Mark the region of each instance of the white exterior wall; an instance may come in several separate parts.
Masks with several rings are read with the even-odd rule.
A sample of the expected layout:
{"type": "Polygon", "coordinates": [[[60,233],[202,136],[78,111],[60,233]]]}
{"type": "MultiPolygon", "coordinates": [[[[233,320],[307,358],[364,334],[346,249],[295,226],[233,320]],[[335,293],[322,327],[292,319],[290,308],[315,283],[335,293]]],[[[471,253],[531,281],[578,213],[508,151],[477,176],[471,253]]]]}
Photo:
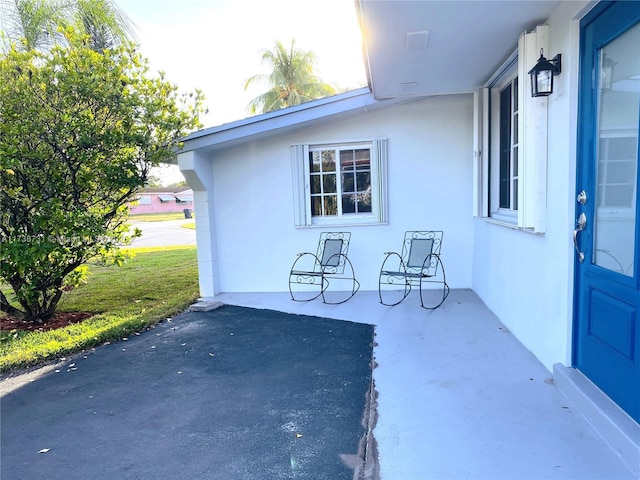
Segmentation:
{"type": "Polygon", "coordinates": [[[344,120],[263,141],[250,143],[211,154],[212,196],[211,204],[215,205],[215,223],[218,275],[209,273],[212,264],[199,262],[201,276],[216,278],[215,292],[288,292],[288,274],[297,252],[316,251],[320,231],[343,230],[352,233],[349,255],[363,290],[376,290],[383,252],[401,249],[404,231],[425,229],[444,230],[442,253],[448,282],[452,288],[469,288],[471,284],[473,225],[471,214],[472,150],[472,95],[436,97],[366,113],[362,112],[344,120]],[[388,140],[388,170],[389,224],[383,225],[295,228],[294,223],[291,158],[290,146],[295,143],[321,143],[371,139],[385,136],[388,140]]]}
{"type": "Polygon", "coordinates": [[[576,160],[579,49],[579,20],[587,11],[587,2],[562,2],[549,20],[549,57],[562,53],[562,73],[554,79],[554,92],[548,99],[547,227],[545,235],[536,235],[494,224],[482,219],[475,220],[474,261],[472,287],[490,308],[523,344],[551,371],[554,363],[571,364],[573,297],[573,267],[574,257],[572,234],[575,222],[576,160]]]}

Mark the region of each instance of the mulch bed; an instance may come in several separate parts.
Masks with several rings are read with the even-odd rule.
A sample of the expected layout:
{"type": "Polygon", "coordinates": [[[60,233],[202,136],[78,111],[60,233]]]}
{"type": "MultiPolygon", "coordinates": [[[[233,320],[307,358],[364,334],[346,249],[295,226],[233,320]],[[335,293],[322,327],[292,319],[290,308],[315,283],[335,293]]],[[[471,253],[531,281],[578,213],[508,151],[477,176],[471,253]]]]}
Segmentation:
{"type": "Polygon", "coordinates": [[[83,312],[59,312],[46,322],[42,324],[26,322],[11,316],[4,316],[0,317],[0,330],[43,331],[49,331],[68,326],[69,325],[81,322],[93,316],[93,313],[83,312]]]}

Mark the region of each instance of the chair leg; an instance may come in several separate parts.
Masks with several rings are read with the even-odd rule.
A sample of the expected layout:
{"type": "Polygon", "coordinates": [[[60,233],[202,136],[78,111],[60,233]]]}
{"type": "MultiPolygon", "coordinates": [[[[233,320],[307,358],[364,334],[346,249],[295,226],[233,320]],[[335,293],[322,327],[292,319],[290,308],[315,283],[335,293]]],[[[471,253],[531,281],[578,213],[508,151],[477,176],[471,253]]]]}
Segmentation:
{"type": "Polygon", "coordinates": [[[355,277],[355,273],[351,262],[347,257],[342,254],[339,254],[343,259],[345,267],[345,272],[348,275],[344,277],[334,277],[335,279],[346,280],[350,281],[351,285],[351,292],[349,296],[339,301],[330,301],[326,299],[325,292],[327,291],[329,284],[329,278],[323,275],[323,288],[321,293],[323,298],[323,303],[335,305],[344,303],[350,299],[356,294],[360,287],[360,284],[355,277]],[[351,274],[347,273],[347,265],[349,273],[351,274]],[[325,280],[326,282],[326,286],[324,286],[325,280]]]}
{"type": "Polygon", "coordinates": [[[397,302],[393,303],[388,303],[383,300],[382,289],[383,282],[381,280],[379,283],[379,297],[380,303],[386,306],[395,306],[399,304],[408,296],[411,291],[411,283],[405,279],[403,284],[404,288],[404,292],[401,298],[397,302]]]}
{"type": "Polygon", "coordinates": [[[387,252],[384,260],[382,264],[379,276],[379,297],[380,303],[386,306],[395,306],[402,302],[409,294],[411,290],[411,284],[408,279],[406,269],[399,254],[395,252],[387,252]],[[390,303],[383,299],[382,288],[383,285],[394,286],[403,286],[404,292],[401,299],[394,303],[390,303]],[[392,268],[384,268],[388,265],[392,265],[392,268]],[[398,262],[397,264],[393,263],[394,259],[398,262]]]}
{"type": "Polygon", "coordinates": [[[434,277],[429,277],[421,278],[420,283],[420,295],[421,307],[430,310],[434,310],[441,306],[444,302],[448,296],[450,289],[446,281],[446,276],[443,264],[439,256],[435,254],[431,254],[435,258],[437,263],[436,272],[439,267],[442,273],[442,280],[433,280],[434,277]],[[424,301],[423,294],[423,283],[442,283],[442,297],[440,301],[434,306],[427,306],[424,301]]]}

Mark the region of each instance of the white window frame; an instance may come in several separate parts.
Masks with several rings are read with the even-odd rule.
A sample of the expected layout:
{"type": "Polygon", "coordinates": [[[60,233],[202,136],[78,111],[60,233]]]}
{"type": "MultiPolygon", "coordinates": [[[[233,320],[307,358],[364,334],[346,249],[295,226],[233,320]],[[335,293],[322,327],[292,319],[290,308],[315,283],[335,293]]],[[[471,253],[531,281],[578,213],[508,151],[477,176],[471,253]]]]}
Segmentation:
{"type": "MultiPolygon", "coordinates": [[[[373,140],[342,142],[336,142],[301,144],[295,144],[291,146],[291,153],[293,177],[294,207],[294,222],[296,227],[325,226],[337,226],[387,223],[387,138],[378,138],[373,140]],[[333,216],[312,216],[311,205],[311,189],[309,161],[309,153],[316,149],[339,149],[370,148],[370,156],[372,211],[365,213],[350,213],[333,216]]],[[[335,160],[339,163],[339,158],[335,160]]]]}
{"type": "Polygon", "coordinates": [[[489,193],[490,217],[502,222],[517,224],[519,196],[518,187],[518,160],[519,145],[516,138],[518,127],[519,112],[516,106],[518,102],[517,95],[520,89],[519,83],[521,79],[517,75],[517,64],[513,64],[500,75],[496,82],[490,88],[489,100],[490,116],[489,134],[490,138],[490,180],[489,193]],[[508,185],[508,205],[502,205],[502,186],[501,158],[502,134],[501,127],[502,103],[502,94],[507,88],[511,88],[509,116],[509,152],[507,181],[508,185]]]}
{"type": "Polygon", "coordinates": [[[473,213],[476,218],[483,218],[490,222],[534,233],[546,233],[547,199],[547,97],[531,98],[530,93],[530,81],[528,70],[536,63],[541,49],[548,50],[548,26],[538,26],[535,30],[520,37],[517,49],[483,87],[476,91],[474,97],[474,178],[473,213]],[[517,75],[518,81],[518,107],[517,124],[518,138],[516,163],[517,167],[517,209],[498,209],[498,190],[496,180],[499,174],[499,155],[494,152],[500,146],[496,144],[498,136],[493,133],[499,112],[499,104],[496,100],[501,89],[517,75]]]}

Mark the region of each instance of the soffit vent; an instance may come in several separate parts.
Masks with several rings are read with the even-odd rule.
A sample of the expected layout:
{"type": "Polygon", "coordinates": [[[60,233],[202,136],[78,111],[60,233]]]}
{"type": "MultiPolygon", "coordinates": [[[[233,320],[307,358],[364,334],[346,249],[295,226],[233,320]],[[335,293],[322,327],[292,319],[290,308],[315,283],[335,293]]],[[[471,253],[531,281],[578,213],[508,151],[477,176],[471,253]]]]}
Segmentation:
{"type": "Polygon", "coordinates": [[[429,31],[421,31],[407,32],[406,34],[405,49],[409,51],[414,51],[425,50],[428,42],[429,31]]]}

